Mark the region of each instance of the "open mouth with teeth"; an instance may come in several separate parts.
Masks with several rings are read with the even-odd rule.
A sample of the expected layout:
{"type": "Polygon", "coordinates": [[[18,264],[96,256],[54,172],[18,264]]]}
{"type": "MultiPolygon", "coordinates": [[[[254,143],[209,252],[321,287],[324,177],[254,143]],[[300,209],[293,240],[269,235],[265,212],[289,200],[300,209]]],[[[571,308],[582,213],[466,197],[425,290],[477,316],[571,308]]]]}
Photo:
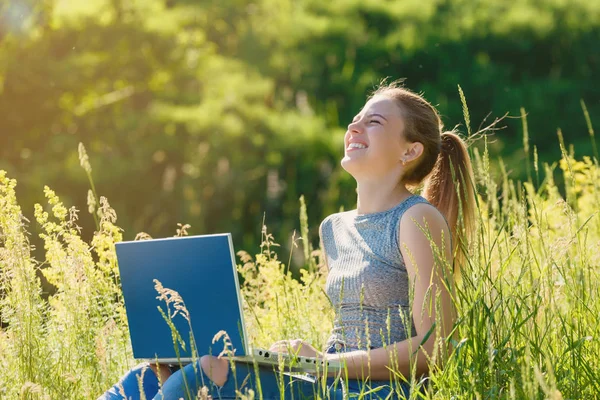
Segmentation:
{"type": "Polygon", "coordinates": [[[364,149],[368,147],[364,144],[355,142],[351,143],[350,143],[347,148],[348,151],[353,150],[360,149],[364,149]]]}

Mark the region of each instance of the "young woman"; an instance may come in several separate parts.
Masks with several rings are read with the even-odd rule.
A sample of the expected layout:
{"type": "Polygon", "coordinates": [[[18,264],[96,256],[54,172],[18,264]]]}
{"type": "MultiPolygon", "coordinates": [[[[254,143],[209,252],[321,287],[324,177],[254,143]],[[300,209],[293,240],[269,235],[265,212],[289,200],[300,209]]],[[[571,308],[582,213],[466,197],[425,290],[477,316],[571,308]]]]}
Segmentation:
{"type": "Polygon", "coordinates": [[[146,399],[177,399],[197,395],[196,390],[186,392],[184,382],[191,388],[206,386],[214,398],[236,398],[235,385],[246,380],[246,386],[265,399],[280,398],[280,390],[284,390],[286,396],[313,397],[347,398],[350,392],[371,392],[366,398],[396,398],[400,394],[408,395],[408,385],[399,381],[398,376],[426,375],[435,359],[436,344],[446,345],[455,319],[452,298],[453,260],[461,243],[468,237],[474,211],[474,197],[471,164],[463,141],[453,132],[442,132],[442,124],[436,109],[422,97],[396,84],[379,87],[348,127],[344,140],[345,152],[341,166],[357,180],[358,203],[357,209],[328,216],[319,227],[329,273],[325,289],[336,310],[334,328],[323,352],[300,340],[283,340],[272,345],[271,351],[293,351],[301,355],[321,357],[344,362],[343,382],[330,377],[324,389],[304,380],[280,382],[277,373],[268,368],[254,369],[238,362],[234,373],[227,360],[209,356],[202,357],[199,365],[189,365],[174,373],[164,367],[151,366],[152,370],[138,367],[129,372],[122,381],[104,395],[104,399],[140,398],[140,386],[146,399]],[[421,196],[415,195],[408,189],[424,184],[421,196]],[[164,384],[159,392],[157,373],[164,384]]]}

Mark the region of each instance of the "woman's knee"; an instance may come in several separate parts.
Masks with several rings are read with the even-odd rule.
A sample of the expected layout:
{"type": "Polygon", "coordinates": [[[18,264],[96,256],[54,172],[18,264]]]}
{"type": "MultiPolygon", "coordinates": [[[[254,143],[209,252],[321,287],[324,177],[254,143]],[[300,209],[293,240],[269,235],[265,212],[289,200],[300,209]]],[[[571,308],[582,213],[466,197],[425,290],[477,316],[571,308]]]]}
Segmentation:
{"type": "Polygon", "coordinates": [[[212,356],[205,355],[200,358],[200,364],[203,374],[207,376],[214,384],[220,387],[224,386],[227,381],[229,373],[229,361],[224,358],[220,358],[212,356]]]}

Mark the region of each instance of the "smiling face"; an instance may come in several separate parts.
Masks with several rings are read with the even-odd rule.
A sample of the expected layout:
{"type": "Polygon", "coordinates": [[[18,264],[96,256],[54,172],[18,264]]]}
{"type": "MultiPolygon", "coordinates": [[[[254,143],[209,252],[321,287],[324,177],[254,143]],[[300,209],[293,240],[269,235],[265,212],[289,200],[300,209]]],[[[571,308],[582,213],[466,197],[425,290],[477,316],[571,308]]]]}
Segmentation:
{"type": "Polygon", "coordinates": [[[401,111],[394,100],[384,96],[376,96],[367,102],[361,111],[354,119],[347,129],[344,140],[345,148],[345,155],[341,163],[343,168],[356,178],[375,178],[395,173],[400,177],[404,168],[402,161],[409,162],[419,156],[418,147],[422,144],[406,142],[403,132],[404,123],[401,111]]]}

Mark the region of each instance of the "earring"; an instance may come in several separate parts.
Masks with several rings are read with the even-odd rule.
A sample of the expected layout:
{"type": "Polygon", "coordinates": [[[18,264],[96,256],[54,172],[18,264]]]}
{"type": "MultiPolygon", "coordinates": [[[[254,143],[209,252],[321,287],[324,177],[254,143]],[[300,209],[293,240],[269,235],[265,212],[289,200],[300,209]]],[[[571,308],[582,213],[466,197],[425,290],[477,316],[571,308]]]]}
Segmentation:
{"type": "Polygon", "coordinates": [[[402,166],[405,166],[406,165],[406,161],[403,157],[402,162],[402,166]]]}

